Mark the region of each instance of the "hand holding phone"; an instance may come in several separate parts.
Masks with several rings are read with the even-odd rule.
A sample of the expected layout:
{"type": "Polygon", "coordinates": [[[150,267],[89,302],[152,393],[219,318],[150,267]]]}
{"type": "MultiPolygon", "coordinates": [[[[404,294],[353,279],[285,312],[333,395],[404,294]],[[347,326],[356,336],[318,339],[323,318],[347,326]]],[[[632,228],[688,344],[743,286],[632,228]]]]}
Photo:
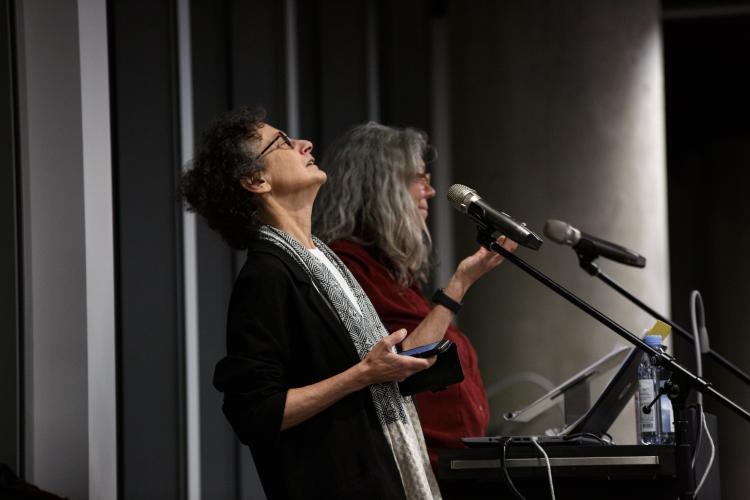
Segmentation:
{"type": "Polygon", "coordinates": [[[435,359],[424,359],[408,356],[402,356],[396,353],[393,348],[402,342],[408,333],[405,329],[400,329],[385,337],[375,344],[370,351],[360,363],[362,368],[361,372],[363,376],[361,380],[365,385],[398,381],[402,381],[420,371],[425,370],[433,364],[435,359]]]}
{"type": "Polygon", "coordinates": [[[423,358],[431,357],[445,352],[454,343],[448,339],[444,339],[437,342],[424,345],[405,351],[398,353],[401,355],[423,358]]]}

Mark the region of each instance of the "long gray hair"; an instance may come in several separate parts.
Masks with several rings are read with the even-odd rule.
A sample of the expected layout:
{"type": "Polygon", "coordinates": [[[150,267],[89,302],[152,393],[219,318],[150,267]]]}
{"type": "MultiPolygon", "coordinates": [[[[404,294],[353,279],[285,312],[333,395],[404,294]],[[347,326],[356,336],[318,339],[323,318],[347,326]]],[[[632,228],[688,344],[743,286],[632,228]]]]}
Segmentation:
{"type": "Polygon", "coordinates": [[[349,239],[374,248],[392,269],[394,277],[401,286],[409,286],[415,282],[424,283],[428,277],[431,240],[427,228],[409,191],[410,186],[418,172],[418,160],[430,151],[425,132],[410,128],[399,129],[371,122],[351,129],[331,145],[321,164],[329,177],[316,199],[313,217],[314,232],[324,241],[329,242],[341,239],[349,239]]]}

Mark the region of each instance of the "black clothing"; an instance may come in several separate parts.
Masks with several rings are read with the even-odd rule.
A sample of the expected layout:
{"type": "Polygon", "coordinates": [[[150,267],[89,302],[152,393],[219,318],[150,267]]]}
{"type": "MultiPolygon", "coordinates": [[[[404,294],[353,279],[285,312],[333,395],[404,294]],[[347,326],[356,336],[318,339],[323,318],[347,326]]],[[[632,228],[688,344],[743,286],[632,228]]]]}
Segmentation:
{"type": "Polygon", "coordinates": [[[256,241],[248,247],[248,258],[235,284],[230,303],[227,327],[228,355],[217,364],[213,384],[225,394],[223,410],[242,442],[249,445],[268,499],[406,498],[392,451],[386,440],[368,389],[351,394],[320,413],[290,429],[280,431],[287,390],[312,384],[342,372],[360,361],[347,331],[325,300],[316,290],[306,272],[284,252],[268,242],[256,241]]]}

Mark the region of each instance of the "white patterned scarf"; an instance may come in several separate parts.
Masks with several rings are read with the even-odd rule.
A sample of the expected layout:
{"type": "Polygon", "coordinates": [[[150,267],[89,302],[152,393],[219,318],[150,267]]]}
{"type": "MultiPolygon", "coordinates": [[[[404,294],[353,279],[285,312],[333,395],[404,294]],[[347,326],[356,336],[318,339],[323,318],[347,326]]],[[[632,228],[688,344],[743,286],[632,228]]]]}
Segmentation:
{"type": "MultiPolygon", "coordinates": [[[[370,301],[356,280],[334,252],[313,235],[313,242],[336,267],[344,278],[356,298],[360,311],[355,308],[331,272],[296,240],[283,231],[266,224],[259,229],[258,238],[275,245],[292,257],[309,275],[316,289],[333,308],[348,332],[360,358],[364,359],[374,345],[388,334],[370,301]]],[[[411,398],[401,396],[396,383],[371,384],[369,388],[373,403],[385,436],[392,450],[399,470],[407,499],[437,499],[441,498],[435,477],[430,466],[425,444],[415,407],[411,398]]]]}

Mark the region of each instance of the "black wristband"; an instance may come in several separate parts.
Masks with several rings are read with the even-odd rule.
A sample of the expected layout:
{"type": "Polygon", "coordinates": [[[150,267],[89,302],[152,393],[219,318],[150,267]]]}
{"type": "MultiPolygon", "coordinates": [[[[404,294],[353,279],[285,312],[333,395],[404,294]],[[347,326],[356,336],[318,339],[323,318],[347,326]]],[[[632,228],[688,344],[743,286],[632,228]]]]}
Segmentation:
{"type": "Polygon", "coordinates": [[[455,314],[458,314],[462,306],[462,304],[454,300],[444,293],[444,289],[439,287],[435,292],[432,298],[432,302],[443,306],[450,310],[455,314]]]}

